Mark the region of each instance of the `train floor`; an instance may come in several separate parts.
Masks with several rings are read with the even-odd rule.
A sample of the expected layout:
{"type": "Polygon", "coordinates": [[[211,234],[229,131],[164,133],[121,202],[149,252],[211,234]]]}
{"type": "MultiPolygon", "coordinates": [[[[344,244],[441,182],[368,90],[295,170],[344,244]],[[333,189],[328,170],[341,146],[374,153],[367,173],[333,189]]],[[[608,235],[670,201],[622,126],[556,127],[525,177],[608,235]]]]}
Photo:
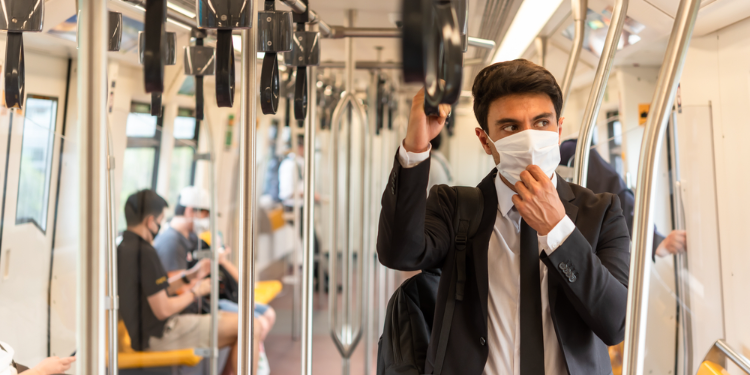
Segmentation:
{"type": "MultiPolygon", "coordinates": [[[[265,349],[272,375],[291,375],[300,373],[301,341],[292,339],[292,324],[293,288],[285,286],[284,290],[270,303],[277,315],[276,323],[264,342],[265,349]]],[[[319,294],[315,293],[314,302],[312,351],[312,365],[314,374],[338,375],[342,373],[342,365],[341,356],[331,338],[328,319],[328,298],[326,293],[325,301],[319,301],[319,294]]],[[[365,351],[362,339],[353,353],[350,364],[350,375],[356,375],[364,374],[365,351]]],[[[373,344],[373,361],[371,374],[375,374],[376,365],[375,358],[377,347],[373,344]]]]}

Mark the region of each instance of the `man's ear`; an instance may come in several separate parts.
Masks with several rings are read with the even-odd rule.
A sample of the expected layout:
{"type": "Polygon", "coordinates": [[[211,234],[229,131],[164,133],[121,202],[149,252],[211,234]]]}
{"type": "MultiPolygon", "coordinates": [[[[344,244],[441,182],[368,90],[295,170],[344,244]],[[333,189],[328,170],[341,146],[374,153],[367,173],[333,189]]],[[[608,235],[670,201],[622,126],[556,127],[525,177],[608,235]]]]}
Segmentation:
{"type": "Polygon", "coordinates": [[[487,144],[490,140],[486,139],[488,138],[486,134],[481,128],[477,127],[476,129],[475,127],[475,133],[487,155],[491,155],[492,154],[491,150],[487,144]]]}
{"type": "Polygon", "coordinates": [[[562,139],[562,133],[563,123],[565,119],[565,117],[561,117],[558,122],[558,135],[559,139],[558,140],[558,144],[560,144],[562,139]]]}

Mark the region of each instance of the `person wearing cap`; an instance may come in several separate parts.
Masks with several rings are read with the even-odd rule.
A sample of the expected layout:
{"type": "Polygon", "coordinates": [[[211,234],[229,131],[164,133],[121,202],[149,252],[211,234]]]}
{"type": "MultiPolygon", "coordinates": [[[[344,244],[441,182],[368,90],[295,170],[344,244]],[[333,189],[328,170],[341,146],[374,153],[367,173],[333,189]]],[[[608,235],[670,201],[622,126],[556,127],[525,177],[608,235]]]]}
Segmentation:
{"type": "Polygon", "coordinates": [[[187,269],[189,254],[199,246],[198,234],[208,230],[210,226],[209,216],[210,204],[210,196],[206,190],[195,186],[188,186],[182,190],[178,199],[178,203],[174,211],[174,216],[169,223],[168,228],[158,234],[154,241],[154,247],[166,271],[170,272],[187,269]]]}
{"type": "MultiPolygon", "coordinates": [[[[197,299],[210,294],[210,278],[205,277],[210,273],[210,261],[202,260],[189,270],[172,277],[168,276],[152,244],[164,218],[164,209],[168,206],[166,201],[152,190],[143,190],[130,195],[124,206],[127,228],[117,249],[120,314],[131,340],[131,347],[138,351],[166,351],[193,348],[209,348],[211,315],[179,314],[197,299]],[[189,291],[178,295],[177,291],[190,284],[189,291]]],[[[231,347],[230,356],[224,374],[236,374],[238,317],[236,313],[220,312],[219,318],[218,347],[231,347]]]]}

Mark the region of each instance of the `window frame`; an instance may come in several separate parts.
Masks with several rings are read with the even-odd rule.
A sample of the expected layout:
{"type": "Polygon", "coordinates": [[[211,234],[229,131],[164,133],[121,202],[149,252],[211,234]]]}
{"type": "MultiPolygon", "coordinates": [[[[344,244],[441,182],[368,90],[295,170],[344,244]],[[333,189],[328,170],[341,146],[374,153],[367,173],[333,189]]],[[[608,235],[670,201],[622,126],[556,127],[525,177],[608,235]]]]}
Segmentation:
{"type": "MultiPolygon", "coordinates": [[[[47,160],[45,160],[45,190],[43,199],[45,200],[43,210],[45,223],[39,223],[34,217],[25,217],[19,218],[18,213],[18,205],[22,191],[21,186],[23,169],[24,141],[26,134],[26,123],[27,119],[25,115],[23,119],[21,141],[21,148],[18,175],[18,182],[16,195],[15,218],[15,225],[20,225],[30,223],[37,227],[46,236],[47,225],[46,221],[49,221],[49,203],[51,190],[55,141],[57,129],[57,123],[59,118],[58,113],[60,108],[59,98],[54,96],[31,94],[27,94],[24,102],[26,110],[28,107],[28,99],[39,99],[43,100],[54,101],[55,105],[54,112],[54,118],[51,124],[50,133],[47,141],[48,153],[47,160]]],[[[12,116],[10,121],[15,121],[12,116]]],[[[7,151],[10,153],[10,146],[7,151]]]]}
{"type": "MultiPolygon", "coordinates": [[[[127,136],[127,148],[154,148],[154,160],[151,189],[156,190],[158,181],[160,153],[161,151],[161,143],[163,124],[163,111],[161,111],[162,115],[157,117],[155,133],[153,137],[139,137],[127,136]]],[[[140,111],[133,110],[139,106],[147,107],[150,113],[151,104],[144,103],[133,101],[129,113],[145,113],[140,111]]]]}
{"type": "MultiPolygon", "coordinates": [[[[195,128],[194,135],[192,139],[180,139],[173,137],[174,140],[173,149],[180,147],[189,147],[193,148],[193,154],[194,158],[197,153],[198,149],[200,133],[200,129],[201,121],[195,118],[195,110],[188,108],[184,108],[180,107],[178,110],[178,115],[175,117],[193,117],[195,121],[195,128]],[[183,116],[179,114],[183,111],[190,114],[190,116],[183,116]]],[[[192,162],[190,181],[191,185],[195,183],[196,171],[197,163],[195,159],[192,162]]]]}

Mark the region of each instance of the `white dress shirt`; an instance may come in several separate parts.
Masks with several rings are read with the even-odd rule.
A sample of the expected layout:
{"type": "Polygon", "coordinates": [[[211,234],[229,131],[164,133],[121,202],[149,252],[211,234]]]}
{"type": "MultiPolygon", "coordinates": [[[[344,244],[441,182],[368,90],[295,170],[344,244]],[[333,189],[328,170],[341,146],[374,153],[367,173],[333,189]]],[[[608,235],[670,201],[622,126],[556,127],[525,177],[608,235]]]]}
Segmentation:
{"type": "MultiPolygon", "coordinates": [[[[498,174],[495,180],[498,203],[496,219],[488,249],[488,335],[487,342],[489,353],[483,375],[520,375],[520,324],[520,240],[521,218],[512,201],[512,197],[515,193],[503,183],[498,174]]],[[[564,357],[558,342],[550,312],[548,294],[548,271],[546,265],[539,260],[540,269],[544,349],[545,375],[562,375],[567,373],[564,357]]],[[[538,235],[539,252],[545,251],[549,255],[559,247],[575,229],[574,223],[566,216],[545,236],[538,235]]],[[[421,153],[406,152],[402,144],[398,153],[399,162],[403,168],[412,168],[429,157],[431,150],[421,153]]],[[[557,178],[553,175],[552,182],[557,188],[557,178]]]]}

